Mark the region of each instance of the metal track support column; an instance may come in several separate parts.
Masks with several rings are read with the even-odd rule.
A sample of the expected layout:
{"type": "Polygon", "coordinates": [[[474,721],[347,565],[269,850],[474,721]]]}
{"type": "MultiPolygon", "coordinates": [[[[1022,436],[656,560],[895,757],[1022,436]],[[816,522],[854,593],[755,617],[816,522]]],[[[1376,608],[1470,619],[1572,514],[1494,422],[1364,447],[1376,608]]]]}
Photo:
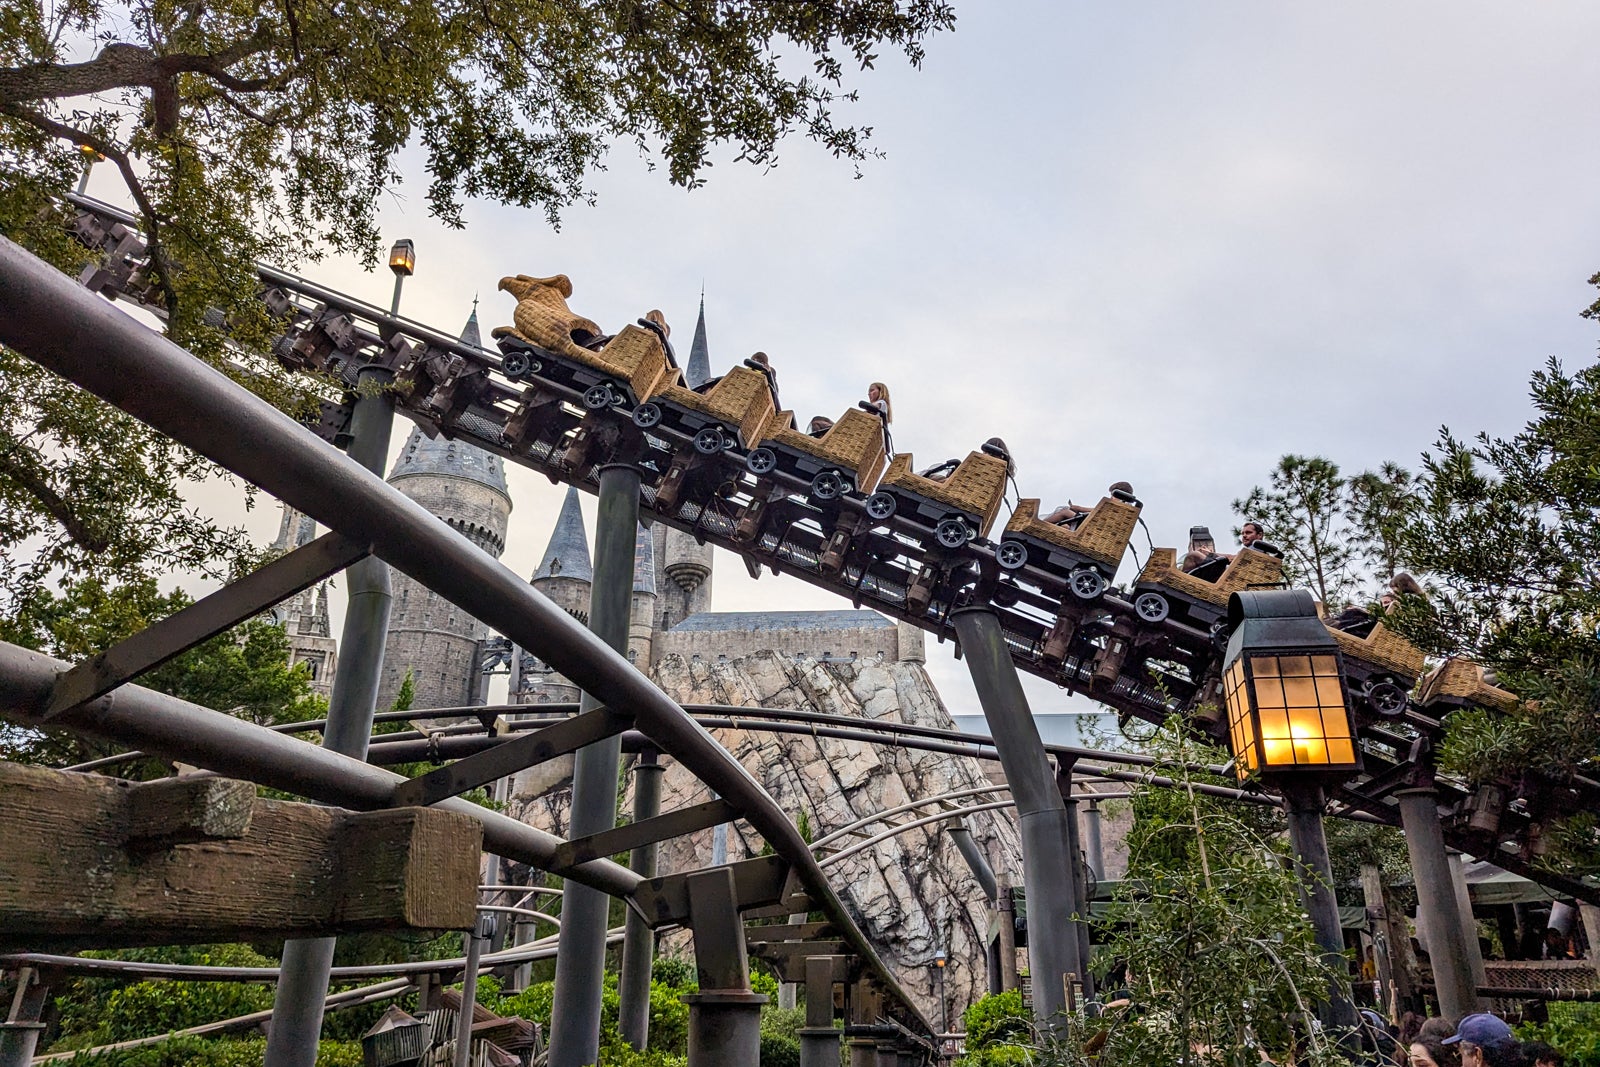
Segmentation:
{"type": "Polygon", "coordinates": [[[1069,841],[1069,858],[1073,869],[1076,894],[1073,900],[1074,911],[1082,918],[1078,926],[1077,951],[1077,972],[1085,997],[1092,996],[1092,979],[1090,969],[1092,949],[1089,922],[1089,884],[1093,877],[1084,860],[1078,815],[1079,809],[1073,786],[1071,763],[1058,769],[1058,788],[1063,798],[1069,841]]]}
{"type": "Polygon", "coordinates": [[[31,967],[23,967],[18,970],[17,987],[5,1022],[0,1024],[0,1067],[30,1067],[38,1039],[45,1026],[40,1020],[50,989],[38,970],[31,967]]]}
{"type": "Polygon", "coordinates": [[[997,905],[998,935],[996,941],[997,947],[1000,993],[1020,988],[1020,983],[1016,960],[1015,907],[1013,888],[1008,881],[1002,881],[997,905]]]}
{"type": "Polygon", "coordinates": [[[743,921],[738,912],[738,897],[733,871],[725,866],[689,874],[687,881],[690,918],[700,992],[681,997],[689,1006],[688,1067],[748,1067],[760,1060],[760,1008],[769,998],[751,991],[743,921]]]}
{"type": "Polygon", "coordinates": [[[494,913],[481,913],[473,930],[464,935],[464,953],[465,959],[453,1061],[454,1067],[470,1067],[473,1025],[475,1010],[476,994],[482,949],[485,939],[493,933],[494,913]]]}
{"type": "Polygon", "coordinates": [[[1046,758],[1038,731],[995,613],[988,607],[958,610],[951,618],[1016,805],[1023,853],[1034,1019],[1044,1027],[1055,1028],[1066,1008],[1064,981],[1079,967],[1079,929],[1072,912],[1078,896],[1066,809],[1046,758]]]}
{"type": "Polygon", "coordinates": [[[1303,899],[1326,963],[1338,972],[1340,978],[1330,982],[1327,1001],[1317,1009],[1325,1026],[1343,1029],[1353,1028],[1357,1021],[1355,1007],[1348,994],[1347,963],[1337,900],[1333,886],[1331,864],[1323,826],[1324,791],[1318,783],[1285,783],[1283,791],[1287,804],[1287,822],[1303,899]]]}
{"type": "MultiPolygon", "coordinates": [[[[629,909],[626,917],[621,974],[619,986],[619,1032],[632,1048],[643,1051],[648,1045],[651,982],[654,950],[654,931],[637,911],[629,909]]],[[[657,752],[652,749],[640,753],[634,765],[633,824],[638,825],[659,816],[664,767],[659,761],[657,752]]],[[[646,878],[653,878],[656,873],[658,844],[650,843],[631,849],[628,868],[646,878]]]]}
{"type": "MultiPolygon", "coordinates": [[[[597,1062],[610,897],[603,892],[565,880],[557,956],[548,1067],[587,1067],[597,1062]]],[[[614,651],[625,653],[629,627],[639,507],[639,473],[632,468],[613,464],[600,471],[595,560],[591,590],[590,630],[614,651]]],[[[569,840],[575,840],[615,828],[621,742],[619,734],[579,749],[575,755],[569,840]]],[[[585,691],[579,712],[589,712],[603,705],[585,691]]]]}
{"type": "Polygon", "coordinates": [[[1086,856],[1092,875],[1097,882],[1106,880],[1102,842],[1101,810],[1098,801],[1091,797],[1088,801],[1084,814],[1084,831],[1086,856]]]}
{"type": "MultiPolygon", "coordinates": [[[[387,634],[391,595],[388,565],[373,555],[347,569],[348,606],[339,646],[337,666],[322,747],[364,760],[370,738],[387,634]]],[[[276,1067],[315,1067],[335,944],[335,938],[287,940],[281,958],[282,976],[276,988],[265,1059],[276,1067]]],[[[350,458],[381,477],[386,466],[394,415],[394,401],[386,389],[394,375],[384,367],[365,367],[358,376],[358,397],[351,416],[350,458]]]]}
{"type": "Polygon", "coordinates": [[[1438,812],[1438,795],[1432,784],[1396,791],[1403,829],[1419,901],[1419,924],[1431,963],[1440,1015],[1455,1018],[1481,1010],[1464,935],[1465,927],[1458,906],[1438,812]]]}
{"type": "Polygon", "coordinates": [[[829,956],[814,956],[805,958],[805,1025],[800,1031],[801,1067],[839,1067],[841,1055],[840,1043],[841,1031],[834,1026],[834,984],[837,957],[829,956]]]}

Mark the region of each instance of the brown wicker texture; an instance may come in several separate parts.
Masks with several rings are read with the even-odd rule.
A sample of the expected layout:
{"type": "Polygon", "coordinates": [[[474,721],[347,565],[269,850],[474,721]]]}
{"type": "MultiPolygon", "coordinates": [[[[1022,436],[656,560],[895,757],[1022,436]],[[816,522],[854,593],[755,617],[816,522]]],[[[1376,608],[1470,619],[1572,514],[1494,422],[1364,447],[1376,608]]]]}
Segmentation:
{"type": "Polygon", "coordinates": [[[759,441],[776,411],[766,377],[751,368],[740,366],[732,369],[703,395],[676,384],[670,384],[659,390],[652,399],[668,401],[683,408],[702,412],[739,429],[742,447],[751,448],[759,441]]]}
{"type": "Polygon", "coordinates": [[[792,413],[781,413],[775,421],[776,430],[769,429],[768,441],[820,458],[851,473],[857,489],[864,492],[873,488],[883,470],[885,459],[885,446],[881,420],[877,417],[855,407],[844,413],[822,438],[815,438],[792,428],[792,413]],[[784,415],[789,415],[791,426],[782,425],[784,415]]]}
{"type": "Polygon", "coordinates": [[[1176,550],[1171,548],[1156,548],[1137,581],[1161,584],[1199,600],[1225,608],[1232,593],[1278,584],[1282,579],[1282,561],[1266,553],[1247,549],[1237,553],[1217,582],[1211,583],[1183,572],[1176,565],[1176,550]]]}
{"type": "Polygon", "coordinates": [[[668,364],[664,348],[655,334],[630,323],[598,353],[578,345],[571,337],[575,329],[598,337],[604,333],[596,323],[572,312],[565,303],[573,288],[564,274],[541,279],[522,275],[500,279],[499,288],[518,297],[513,326],[493,329],[492,337],[513,336],[627,382],[637,398],[647,397],[660,386],[667,373],[668,364]]]}
{"type": "Polygon", "coordinates": [[[1485,681],[1483,668],[1475,662],[1460,657],[1446,660],[1432,671],[1422,683],[1419,700],[1425,706],[1441,698],[1453,698],[1504,711],[1514,710],[1518,702],[1517,696],[1509,691],[1492,686],[1485,681]]]}
{"type": "Polygon", "coordinates": [[[1421,673],[1424,666],[1424,657],[1421,651],[1378,621],[1369,635],[1363,638],[1329,627],[1344,654],[1368,663],[1384,667],[1413,680],[1421,673]]]}
{"type": "Polygon", "coordinates": [[[1073,551],[1114,569],[1119,564],[1137,522],[1141,510],[1137,507],[1109,497],[1102,499],[1074,530],[1039,520],[1038,515],[1040,501],[1036,498],[1022,499],[1008,521],[1006,531],[1021,534],[1073,551]]]}
{"type": "Polygon", "coordinates": [[[1007,467],[1005,460],[977,451],[970,453],[943,482],[922,477],[912,472],[912,454],[903,452],[894,458],[882,482],[883,486],[893,486],[980,517],[979,536],[987,536],[998,514],[1006,485],[1007,467]]]}

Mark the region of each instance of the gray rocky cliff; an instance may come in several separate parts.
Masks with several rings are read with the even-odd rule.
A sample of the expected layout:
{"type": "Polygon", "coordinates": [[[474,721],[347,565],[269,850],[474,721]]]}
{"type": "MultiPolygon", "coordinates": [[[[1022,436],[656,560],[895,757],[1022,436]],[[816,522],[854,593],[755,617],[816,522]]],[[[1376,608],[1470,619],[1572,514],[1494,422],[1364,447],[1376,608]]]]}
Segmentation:
{"type": "MultiPolygon", "coordinates": [[[[987,927],[987,901],[940,821],[905,832],[825,868],[834,887],[906,991],[936,1026],[941,1020],[933,960],[942,945],[950,958],[943,979],[952,1025],[958,1025],[959,1012],[988,989],[983,937],[987,927]]],[[[810,736],[729,729],[712,732],[797,822],[804,812],[816,839],[863,817],[919,799],[990,784],[981,763],[969,758],[810,736]]],[[[952,720],[920,662],[826,662],[768,652],[715,662],[669,654],[658,663],[654,674],[661,687],[678,702],[797,709],[952,729],[952,720]]],[[[1020,846],[1009,809],[969,815],[966,823],[997,875],[1021,884],[1020,846]]],[[[539,827],[565,833],[571,789],[554,789],[535,797],[531,780],[512,799],[512,813],[539,827]]],[[[658,869],[664,874],[710,864],[714,831],[708,830],[662,847],[658,869]]],[[[710,794],[684,769],[667,760],[662,810],[676,809],[708,799],[710,794]]],[[[736,860],[759,854],[764,842],[741,821],[726,828],[727,859],[736,860]]],[[[982,796],[960,801],[963,805],[1006,797],[982,796]]]]}

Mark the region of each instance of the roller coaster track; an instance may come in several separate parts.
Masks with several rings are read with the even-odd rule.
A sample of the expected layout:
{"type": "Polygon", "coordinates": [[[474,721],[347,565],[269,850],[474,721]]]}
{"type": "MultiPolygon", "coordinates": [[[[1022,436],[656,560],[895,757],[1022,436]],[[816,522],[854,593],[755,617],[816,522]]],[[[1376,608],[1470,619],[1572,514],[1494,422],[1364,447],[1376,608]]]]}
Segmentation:
{"type": "MultiPolygon", "coordinates": [[[[265,265],[259,269],[262,298],[283,327],[273,351],[288,368],[314,371],[352,388],[360,368],[379,363],[398,374],[401,411],[429,434],[460,439],[559,481],[595,493],[600,466],[627,462],[642,472],[641,513],[742,557],[749,572],[786,574],[953,642],[952,610],[978,602],[995,608],[1016,667],[1133,717],[1158,723],[1178,712],[1218,739],[1218,602],[1158,549],[1130,590],[1109,587],[1116,563],[1029,536],[1033,501],[1025,501],[1003,534],[991,539],[982,503],[963,508],[913,492],[920,480],[889,470],[877,488],[899,484],[897,493],[870,493],[879,471],[820,470],[774,471],[773,447],[761,448],[726,419],[666,417],[671,389],[636,396],[623,375],[600,373],[513,337],[497,352],[478,347],[265,265]]],[[[1360,813],[1397,825],[1393,791],[1431,777],[1432,754],[1449,711],[1466,705],[1512,706],[1516,697],[1483,684],[1478,669],[1460,660],[1415,692],[1423,657],[1380,625],[1371,640],[1359,643],[1338,634],[1352,687],[1365,771],[1333,792],[1333,813],[1360,813]]],[[[1475,796],[1459,783],[1437,781],[1450,844],[1593,902],[1600,901],[1600,888],[1542,867],[1540,837],[1551,820],[1600,806],[1600,783],[1579,776],[1561,782],[1531,776],[1488,792],[1475,796]]],[[[149,306],[143,246],[132,217],[99,202],[78,198],[75,236],[102,257],[83,271],[82,283],[108,296],[149,306]]],[[[1277,570],[1247,551],[1218,586],[1275,580],[1277,570]]],[[[349,418],[348,395],[327,400],[314,431],[337,442],[349,418]]],[[[1126,497],[1101,507],[1137,513],[1138,502],[1126,497]]]]}

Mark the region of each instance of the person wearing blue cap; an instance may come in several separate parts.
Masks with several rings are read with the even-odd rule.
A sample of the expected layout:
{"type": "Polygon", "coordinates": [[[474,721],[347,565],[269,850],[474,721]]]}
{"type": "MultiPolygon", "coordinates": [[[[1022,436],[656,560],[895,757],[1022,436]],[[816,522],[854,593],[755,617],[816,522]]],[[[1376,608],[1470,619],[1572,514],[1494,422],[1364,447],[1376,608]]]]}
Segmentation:
{"type": "Polygon", "coordinates": [[[1463,1067],[1525,1067],[1527,1060],[1522,1054],[1520,1045],[1507,1024],[1496,1016],[1486,1013],[1477,1013],[1463,1017],[1458,1024],[1456,1031],[1451,1037],[1445,1038],[1442,1044],[1459,1044],[1463,1067]]]}

